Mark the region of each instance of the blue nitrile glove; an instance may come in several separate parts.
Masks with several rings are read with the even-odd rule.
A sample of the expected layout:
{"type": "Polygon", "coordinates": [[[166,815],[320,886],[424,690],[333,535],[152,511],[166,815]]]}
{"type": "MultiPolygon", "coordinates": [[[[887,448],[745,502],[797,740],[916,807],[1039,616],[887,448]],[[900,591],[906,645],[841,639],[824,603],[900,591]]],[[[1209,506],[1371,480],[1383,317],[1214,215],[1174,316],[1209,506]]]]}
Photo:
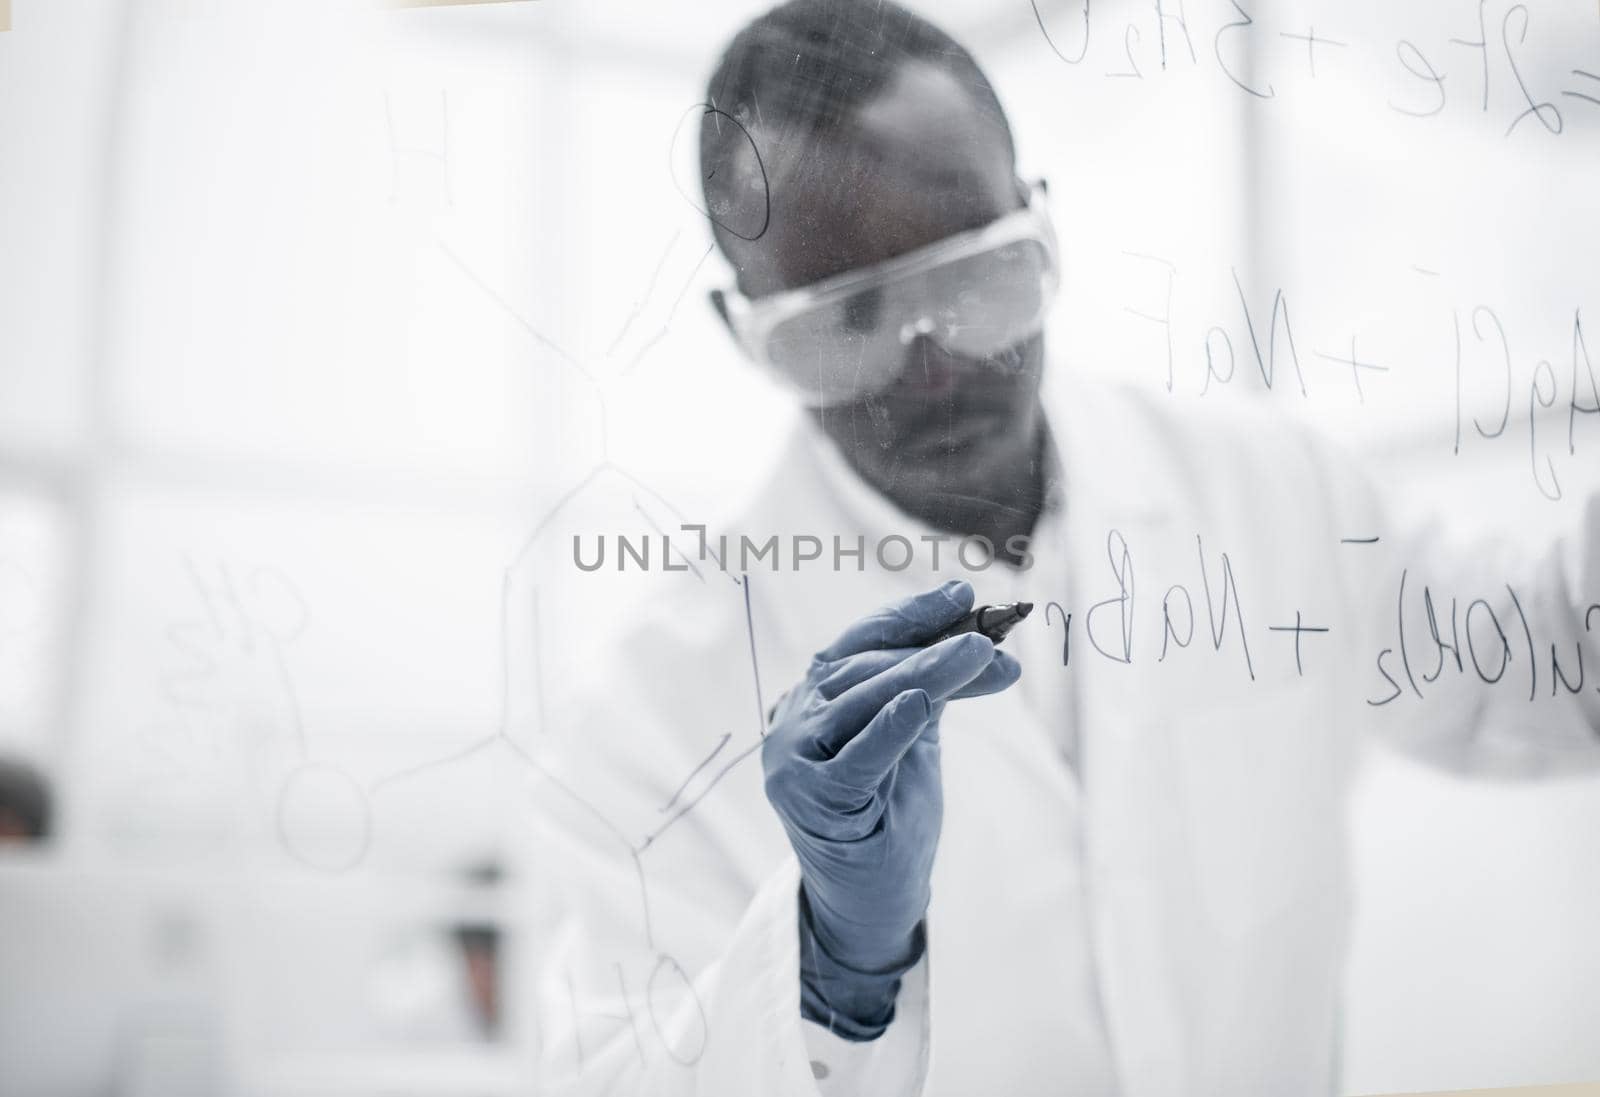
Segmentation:
{"type": "Polygon", "coordinates": [[[1019,679],[1021,666],[979,633],[960,635],[926,648],[917,646],[970,611],[975,598],[970,584],[955,579],[938,588],[895,603],[855,622],[834,643],[816,655],[804,679],[777,703],[763,748],[766,793],[786,829],[801,868],[800,923],[801,1006],[803,1016],[850,1040],[869,1040],[881,1035],[893,1018],[900,979],[923,955],[922,921],[930,898],[929,882],[942,816],[938,723],[946,701],[1000,692],[1019,679]]]}

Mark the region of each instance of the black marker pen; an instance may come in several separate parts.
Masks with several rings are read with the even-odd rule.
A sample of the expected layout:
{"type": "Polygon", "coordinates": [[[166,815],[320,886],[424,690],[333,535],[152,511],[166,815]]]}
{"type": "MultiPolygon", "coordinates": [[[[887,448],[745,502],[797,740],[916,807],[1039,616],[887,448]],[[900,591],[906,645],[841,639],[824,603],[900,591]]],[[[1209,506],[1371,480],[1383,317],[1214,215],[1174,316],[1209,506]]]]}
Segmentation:
{"type": "MultiPolygon", "coordinates": [[[[925,647],[954,636],[975,632],[981,633],[997,644],[1004,640],[1011,630],[1031,613],[1034,604],[1030,602],[1016,602],[977,607],[962,618],[937,634],[923,645],[925,647]]],[[[767,711],[767,723],[770,724],[782,699],[782,695],[767,711]]]]}
{"type": "Polygon", "coordinates": [[[997,644],[1004,640],[1011,630],[1031,613],[1034,605],[1030,601],[980,606],[930,639],[925,646],[931,645],[954,636],[975,632],[980,633],[997,644]]]}

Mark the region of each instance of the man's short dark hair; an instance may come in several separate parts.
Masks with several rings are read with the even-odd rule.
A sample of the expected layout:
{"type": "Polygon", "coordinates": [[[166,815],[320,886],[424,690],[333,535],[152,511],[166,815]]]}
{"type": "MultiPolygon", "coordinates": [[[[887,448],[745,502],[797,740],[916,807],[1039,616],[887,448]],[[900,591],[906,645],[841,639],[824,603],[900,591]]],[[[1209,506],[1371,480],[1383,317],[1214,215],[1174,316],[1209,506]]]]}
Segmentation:
{"type": "Polygon", "coordinates": [[[889,0],[791,0],[752,21],[728,45],[709,80],[700,133],[701,176],[708,210],[720,241],[726,243],[725,234],[752,240],[765,230],[763,211],[730,189],[750,182],[735,166],[742,151],[754,145],[758,157],[768,155],[743,127],[751,122],[783,142],[809,143],[846,128],[859,110],[880,95],[903,63],[924,62],[948,72],[969,89],[980,109],[991,114],[1011,145],[1010,125],[990,83],[968,51],[932,23],[889,0]]]}

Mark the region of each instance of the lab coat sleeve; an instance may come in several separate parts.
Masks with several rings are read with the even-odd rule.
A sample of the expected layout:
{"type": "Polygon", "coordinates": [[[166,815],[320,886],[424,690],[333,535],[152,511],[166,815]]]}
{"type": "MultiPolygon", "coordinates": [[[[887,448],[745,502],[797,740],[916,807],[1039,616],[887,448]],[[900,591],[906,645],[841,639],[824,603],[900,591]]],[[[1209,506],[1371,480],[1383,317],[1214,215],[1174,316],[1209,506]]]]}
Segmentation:
{"type": "Polygon", "coordinates": [[[928,972],[929,960],[926,954],[903,978],[897,1002],[895,1019],[877,1040],[853,1043],[830,1032],[826,1027],[808,1021],[803,1023],[806,1048],[821,1097],[915,1097],[923,1091],[929,1059],[928,972]]]}
{"type": "MultiPolygon", "coordinates": [[[[596,941],[591,921],[609,921],[599,907],[568,907],[540,960],[541,1091],[554,1095],[731,1095],[757,1093],[788,1097],[914,1097],[922,1091],[928,1058],[926,958],[905,978],[895,1021],[881,1039],[852,1045],[801,1019],[799,1005],[797,867],[791,858],[778,868],[756,893],[716,959],[692,977],[665,953],[632,964],[614,959],[615,981],[575,986],[570,973],[605,968],[600,956],[626,957],[637,945],[624,940],[596,941]],[[628,970],[646,973],[630,986],[628,970]]],[[[632,896],[618,893],[613,899],[625,907],[632,896]]]]}
{"type": "Polygon", "coordinates": [[[894,1024],[871,1052],[848,1057],[813,1034],[813,1054],[800,1011],[798,866],[763,791],[759,731],[750,727],[758,697],[741,677],[714,672],[749,660],[742,598],[717,600],[718,588],[683,605],[665,603],[616,645],[593,682],[572,682],[551,696],[544,736],[529,740],[532,865],[528,968],[539,1040],[538,1093],[564,1097],[597,1095],[819,1097],[856,1092],[910,1097],[920,1091],[926,1059],[925,981],[907,980],[894,1024]]]}
{"type": "Polygon", "coordinates": [[[1453,531],[1443,516],[1410,516],[1387,504],[1361,463],[1342,455],[1333,457],[1344,482],[1332,492],[1342,508],[1339,528],[1379,535],[1378,551],[1347,545],[1342,556],[1346,604],[1361,615],[1355,682],[1374,731],[1414,758],[1459,774],[1495,778],[1528,778],[1600,771],[1600,495],[1575,502],[1572,523],[1539,550],[1529,551],[1502,536],[1472,537],[1453,531]]]}

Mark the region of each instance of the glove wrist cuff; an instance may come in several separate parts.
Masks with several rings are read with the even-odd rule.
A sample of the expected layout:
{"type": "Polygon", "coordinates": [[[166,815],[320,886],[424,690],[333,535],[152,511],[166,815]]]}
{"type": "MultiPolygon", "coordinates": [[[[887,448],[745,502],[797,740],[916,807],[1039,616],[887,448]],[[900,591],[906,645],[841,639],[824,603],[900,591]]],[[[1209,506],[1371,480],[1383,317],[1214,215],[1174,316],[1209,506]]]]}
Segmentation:
{"type": "Polygon", "coordinates": [[[922,958],[926,948],[923,924],[918,922],[897,958],[887,964],[864,969],[836,957],[818,935],[804,886],[799,893],[801,1016],[850,1041],[868,1041],[882,1035],[894,1018],[895,1003],[903,976],[922,958]]]}

